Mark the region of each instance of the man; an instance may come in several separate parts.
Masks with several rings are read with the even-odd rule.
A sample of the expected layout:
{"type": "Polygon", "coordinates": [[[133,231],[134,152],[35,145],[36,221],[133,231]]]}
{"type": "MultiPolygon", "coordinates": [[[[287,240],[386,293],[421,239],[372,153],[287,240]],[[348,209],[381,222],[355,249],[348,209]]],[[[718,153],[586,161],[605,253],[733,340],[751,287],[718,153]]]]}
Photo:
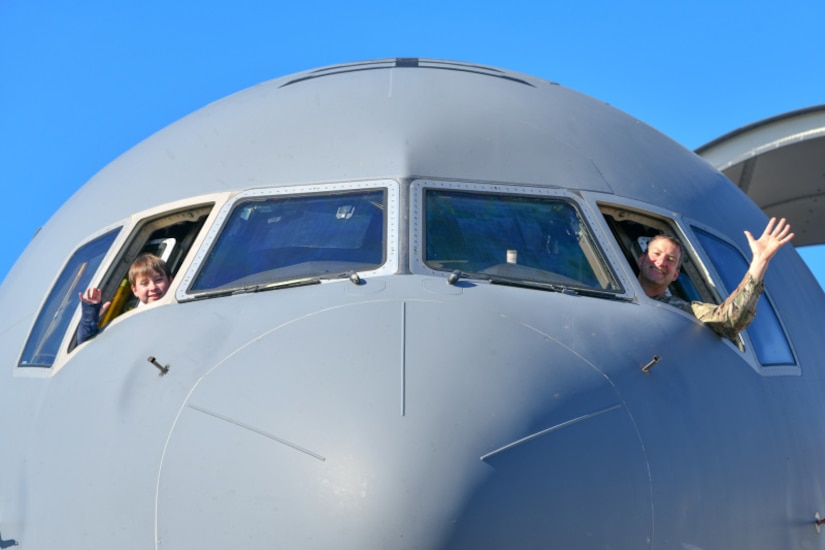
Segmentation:
{"type": "Polygon", "coordinates": [[[665,294],[669,284],[676,280],[679,274],[683,253],[681,245],[675,238],[665,235],[658,235],[650,241],[647,250],[638,258],[639,272],[638,279],[646,295],[651,298],[673,305],[691,313],[721,336],[734,339],[738,333],[749,325],[755,315],[757,301],[763,290],[763,278],[771,259],[782,246],[791,240],[794,236],[784,218],[777,223],[775,218],[771,218],[762,235],[756,240],[749,231],[745,231],[753,257],[748,270],[739,286],[722,304],[718,305],[696,302],[689,303],[665,294]]]}

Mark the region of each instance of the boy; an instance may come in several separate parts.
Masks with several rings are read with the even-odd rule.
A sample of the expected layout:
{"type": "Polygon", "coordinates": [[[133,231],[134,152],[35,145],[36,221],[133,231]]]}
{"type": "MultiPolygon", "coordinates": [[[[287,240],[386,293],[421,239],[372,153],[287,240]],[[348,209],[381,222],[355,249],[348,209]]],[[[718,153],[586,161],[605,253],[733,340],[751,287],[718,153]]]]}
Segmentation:
{"type": "MultiPolygon", "coordinates": [[[[138,256],[132,263],[129,269],[128,278],[132,292],[143,304],[160,300],[167,292],[172,280],[168,268],[163,260],[153,254],[145,253],[138,256]]],[[[100,320],[112,302],[107,302],[101,305],[102,294],[100,288],[90,288],[84,293],[79,293],[81,304],[81,318],[77,334],[77,345],[96,335],[99,331],[100,320]]]]}

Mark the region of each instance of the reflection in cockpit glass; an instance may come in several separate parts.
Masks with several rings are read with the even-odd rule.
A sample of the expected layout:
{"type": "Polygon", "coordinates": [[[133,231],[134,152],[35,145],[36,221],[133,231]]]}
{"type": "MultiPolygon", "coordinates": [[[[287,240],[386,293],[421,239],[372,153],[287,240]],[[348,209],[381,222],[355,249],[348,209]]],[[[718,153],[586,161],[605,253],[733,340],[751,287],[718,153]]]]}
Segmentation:
{"type": "Polygon", "coordinates": [[[109,232],[84,245],[73,254],[57,280],[40,312],[27,342],[20,360],[19,366],[49,367],[53,364],[61,342],[66,333],[70,321],[79,303],[78,293],[87,288],[93,276],[117,235],[120,229],[109,232]]]}
{"type": "Polygon", "coordinates": [[[295,280],[335,278],[357,271],[374,270],[385,262],[386,189],[375,189],[352,192],[258,198],[241,201],[237,203],[188,291],[193,292],[237,290],[295,280]]]}
{"type": "Polygon", "coordinates": [[[619,291],[620,287],[608,269],[576,208],[569,200],[528,195],[502,195],[430,189],[426,193],[425,263],[432,269],[475,274],[494,280],[499,277],[527,283],[543,283],[573,288],[619,291]]]}

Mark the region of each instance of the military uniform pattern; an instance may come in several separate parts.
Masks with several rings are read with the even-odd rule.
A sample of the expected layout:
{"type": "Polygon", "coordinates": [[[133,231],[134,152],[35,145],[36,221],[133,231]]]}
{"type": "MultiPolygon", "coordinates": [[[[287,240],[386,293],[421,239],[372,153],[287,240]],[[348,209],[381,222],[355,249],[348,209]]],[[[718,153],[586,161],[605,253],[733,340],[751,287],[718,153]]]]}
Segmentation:
{"type": "Polygon", "coordinates": [[[757,302],[764,289],[764,283],[760,280],[756,280],[748,273],[736,289],[723,303],[718,305],[696,301],[690,303],[672,296],[662,295],[653,298],[659,301],[664,302],[689,312],[721,336],[734,340],[740,331],[744,330],[752,321],[756,313],[757,302]]]}

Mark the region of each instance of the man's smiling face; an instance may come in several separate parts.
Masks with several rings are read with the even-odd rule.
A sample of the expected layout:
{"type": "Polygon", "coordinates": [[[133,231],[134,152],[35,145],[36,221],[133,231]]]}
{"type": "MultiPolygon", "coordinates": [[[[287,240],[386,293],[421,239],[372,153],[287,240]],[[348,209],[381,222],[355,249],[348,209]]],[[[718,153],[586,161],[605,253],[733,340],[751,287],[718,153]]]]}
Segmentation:
{"type": "Polygon", "coordinates": [[[650,241],[647,251],[639,257],[639,280],[648,296],[655,296],[664,293],[668,285],[678,278],[680,270],[681,249],[679,245],[667,238],[655,238],[650,241]]]}

